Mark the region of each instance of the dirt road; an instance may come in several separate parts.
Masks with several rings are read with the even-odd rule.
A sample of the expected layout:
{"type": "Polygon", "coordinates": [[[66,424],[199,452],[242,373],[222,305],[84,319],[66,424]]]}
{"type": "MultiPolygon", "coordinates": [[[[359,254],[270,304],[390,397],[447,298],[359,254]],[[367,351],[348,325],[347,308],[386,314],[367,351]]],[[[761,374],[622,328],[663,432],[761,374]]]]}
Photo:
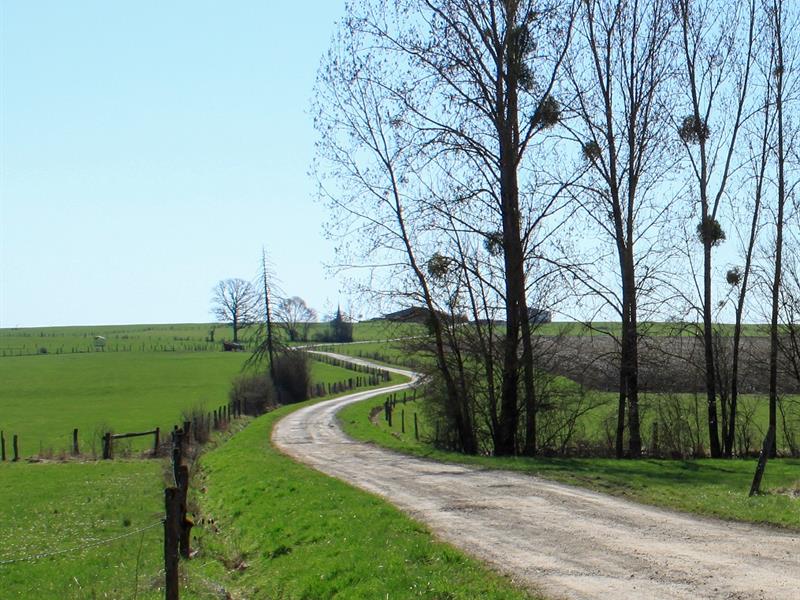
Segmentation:
{"type": "Polygon", "coordinates": [[[429,527],[442,539],[553,598],[596,599],[602,598],[625,599],[723,598],[730,599],[800,599],[800,534],[694,517],[646,506],[517,473],[451,465],[407,457],[347,438],[339,427],[334,413],[347,404],[406,386],[397,386],[375,391],[357,393],[301,409],[282,419],[273,430],[273,443],[285,453],[316,469],[383,497],[429,527]]]}

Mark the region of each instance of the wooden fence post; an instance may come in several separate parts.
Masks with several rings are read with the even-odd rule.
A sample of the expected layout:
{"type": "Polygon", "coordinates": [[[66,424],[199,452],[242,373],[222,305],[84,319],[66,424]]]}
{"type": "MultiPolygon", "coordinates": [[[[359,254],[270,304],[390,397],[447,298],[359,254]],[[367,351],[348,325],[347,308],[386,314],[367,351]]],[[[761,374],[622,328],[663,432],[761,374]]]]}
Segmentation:
{"type": "Polygon", "coordinates": [[[73,440],[72,447],[72,451],[73,455],[79,455],[78,429],[79,428],[74,428],[73,431],[73,437],[72,435],[73,440]]]}
{"type": "Polygon", "coordinates": [[[765,439],[760,453],[756,471],[754,477],[749,494],[750,498],[751,497],[760,491],[760,485],[769,455],[773,445],[775,434],[774,429],[770,428],[765,439]]]}
{"type": "Polygon", "coordinates": [[[179,600],[178,567],[179,559],[180,501],[178,489],[170,487],[165,489],[165,508],[166,516],[164,522],[164,558],[165,580],[165,600],[179,600]]]}
{"type": "Polygon", "coordinates": [[[658,456],[659,452],[659,426],[658,421],[654,421],[652,425],[651,453],[651,456],[658,456]]]}
{"type": "Polygon", "coordinates": [[[405,413],[404,409],[401,409],[401,433],[405,433],[405,413]]]}
{"type": "Polygon", "coordinates": [[[414,416],[414,425],[415,439],[419,441],[418,423],[417,414],[415,411],[414,416]]]}
{"type": "Polygon", "coordinates": [[[191,444],[191,433],[192,435],[191,422],[189,421],[184,421],[183,426],[183,433],[184,431],[183,441],[187,446],[191,444]]]}
{"type": "Polygon", "coordinates": [[[153,450],[154,456],[157,456],[159,451],[160,441],[160,427],[156,427],[154,435],[154,446],[153,450]]]}
{"type": "Polygon", "coordinates": [[[0,431],[0,460],[5,461],[6,461],[6,444],[5,440],[4,433],[3,431],[0,431]]]}
{"type": "Polygon", "coordinates": [[[19,435],[15,434],[13,436],[13,462],[17,462],[19,459],[18,437],[18,436],[19,435]]]}
{"type": "Polygon", "coordinates": [[[179,536],[179,543],[180,555],[185,559],[189,559],[190,555],[190,533],[193,525],[192,521],[187,518],[187,504],[189,480],[189,473],[187,465],[181,465],[177,468],[176,475],[176,482],[178,490],[180,511],[179,520],[180,529],[179,536]]]}
{"type": "Polygon", "coordinates": [[[110,432],[106,432],[103,437],[103,459],[106,460],[111,459],[112,453],[112,445],[111,434],[110,432]]]}
{"type": "Polygon", "coordinates": [[[182,461],[182,451],[180,442],[176,439],[175,443],[173,444],[172,457],[173,474],[176,484],[179,477],[178,470],[181,465],[182,461]]]}

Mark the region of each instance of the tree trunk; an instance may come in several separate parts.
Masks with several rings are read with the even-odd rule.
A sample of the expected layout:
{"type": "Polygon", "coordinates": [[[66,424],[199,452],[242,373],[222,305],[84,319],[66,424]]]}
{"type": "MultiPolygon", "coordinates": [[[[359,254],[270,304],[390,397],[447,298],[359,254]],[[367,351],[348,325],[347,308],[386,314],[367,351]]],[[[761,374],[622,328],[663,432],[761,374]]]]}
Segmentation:
{"type": "Polygon", "coordinates": [[[786,155],[784,146],[783,79],[785,69],[783,51],[782,26],[782,0],[777,0],[775,8],[775,37],[777,53],[776,84],[776,106],[778,141],[777,155],[778,177],[778,189],[774,270],[772,286],[772,301],[770,327],[769,380],[769,428],[773,434],[771,447],[769,451],[770,457],[775,457],[777,453],[776,431],[778,394],[777,383],[778,359],[778,321],[782,268],[783,228],[786,193],[785,166],[786,155]]]}
{"type": "Polygon", "coordinates": [[[525,403],[525,442],[523,452],[526,456],[534,456],[537,451],[536,418],[537,405],[536,400],[536,392],[534,384],[534,365],[530,322],[528,311],[527,302],[523,302],[522,309],[523,313],[522,322],[523,350],[523,368],[525,403]]]}
{"type": "MultiPolygon", "coordinates": [[[[707,403],[709,436],[711,457],[719,459],[722,455],[720,444],[716,402],[716,385],[713,338],[711,275],[711,251],[712,241],[702,228],[703,234],[703,242],[704,257],[703,276],[704,288],[703,297],[703,331],[705,366],[705,382],[707,403]]],[[[703,225],[708,221],[707,211],[704,206],[703,225]]]]}

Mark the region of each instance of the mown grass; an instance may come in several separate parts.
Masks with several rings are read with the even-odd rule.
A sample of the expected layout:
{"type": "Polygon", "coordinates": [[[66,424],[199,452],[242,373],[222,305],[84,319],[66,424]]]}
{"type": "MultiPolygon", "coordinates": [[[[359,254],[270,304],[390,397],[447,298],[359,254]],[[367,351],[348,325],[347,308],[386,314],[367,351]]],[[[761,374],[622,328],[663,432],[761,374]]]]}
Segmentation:
{"type": "Polygon", "coordinates": [[[640,502],[717,518],[775,525],[800,530],[800,459],[782,459],[769,461],[762,484],[763,494],[749,499],[748,494],[756,464],[756,459],[726,460],[699,459],[695,460],[622,460],[591,458],[505,458],[482,456],[469,456],[437,449],[429,442],[433,432],[430,424],[425,422],[423,411],[417,410],[413,403],[396,406],[392,428],[380,414],[376,425],[368,420],[372,407],[383,405],[384,396],[346,407],[340,412],[339,418],[346,433],[356,439],[373,442],[397,451],[441,461],[468,464],[486,468],[514,470],[631,499],[640,502]],[[421,428],[419,441],[414,439],[413,412],[417,412],[421,428]],[[400,433],[400,412],[406,410],[406,434],[400,433]]]}
{"type": "MultiPolygon", "coordinates": [[[[165,430],[179,422],[182,412],[194,409],[211,410],[227,403],[232,378],[242,371],[246,353],[99,353],[53,356],[25,356],[0,358],[0,405],[3,409],[0,419],[0,429],[5,432],[9,453],[11,435],[19,434],[21,456],[60,454],[71,448],[72,428],[78,428],[81,451],[90,455],[100,451],[100,437],[104,431],[126,432],[150,430],[158,426],[165,430]]],[[[312,361],[312,382],[331,383],[354,377],[354,371],[312,361]]],[[[152,443],[149,437],[134,440],[133,449],[141,449],[152,443]]]]}
{"type": "Polygon", "coordinates": [[[188,565],[193,597],[218,597],[223,589],[238,597],[299,599],[356,598],[484,598],[508,599],[532,597],[507,580],[450,547],[435,541],[426,529],[380,499],[303,466],[278,453],[269,443],[271,428],[278,419],[297,407],[285,407],[258,419],[223,446],[204,456],[198,487],[205,491],[197,497],[206,519],[214,519],[214,528],[206,528],[200,539],[201,555],[188,565]]]}
{"type": "Polygon", "coordinates": [[[227,402],[231,379],[241,370],[245,357],[243,353],[94,353],[56,356],[28,356],[0,359],[0,404],[3,408],[0,424],[8,439],[11,433],[19,434],[22,456],[52,451],[59,452],[69,447],[73,428],[78,428],[81,445],[86,453],[99,448],[99,437],[106,428],[118,432],[150,430],[157,426],[169,428],[178,421],[183,410],[198,407],[213,409],[227,402]]]}
{"type": "Polygon", "coordinates": [[[84,463],[29,464],[25,463],[0,465],[0,563],[38,554],[85,546],[156,524],[153,528],[107,544],[94,546],[52,557],[0,565],[0,596],[5,599],[133,598],[137,589],[139,598],[163,598],[163,592],[158,589],[164,578],[158,574],[163,565],[163,528],[160,523],[163,512],[163,463],[159,461],[105,461],[84,463]]]}

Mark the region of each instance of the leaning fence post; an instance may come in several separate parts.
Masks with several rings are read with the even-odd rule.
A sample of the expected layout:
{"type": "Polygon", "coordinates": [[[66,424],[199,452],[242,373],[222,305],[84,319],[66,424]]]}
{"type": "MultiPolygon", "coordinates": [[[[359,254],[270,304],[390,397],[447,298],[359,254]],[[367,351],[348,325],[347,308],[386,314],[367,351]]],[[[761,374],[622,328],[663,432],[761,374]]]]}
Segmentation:
{"type": "Polygon", "coordinates": [[[419,441],[418,423],[417,414],[418,413],[414,412],[414,425],[415,439],[419,441]]]}
{"type": "Polygon", "coordinates": [[[178,600],[179,596],[178,573],[179,553],[179,534],[180,502],[178,490],[174,488],[165,488],[165,510],[166,514],[164,522],[164,558],[165,580],[165,600],[178,600]]]}
{"type": "Polygon", "coordinates": [[[773,445],[775,434],[774,429],[769,428],[760,453],[756,471],[754,477],[749,494],[750,498],[751,497],[760,491],[760,486],[762,478],[771,449],[773,445]]]}
{"type": "Polygon", "coordinates": [[[73,431],[73,436],[72,453],[77,456],[79,453],[78,432],[78,428],[74,428],[73,431]]]}
{"type": "Polygon", "coordinates": [[[111,432],[106,432],[103,437],[103,459],[106,460],[111,459],[112,449],[111,432]]]}
{"type": "Polygon", "coordinates": [[[13,454],[14,456],[13,461],[16,462],[19,460],[18,438],[18,437],[17,433],[16,435],[15,433],[13,436],[13,454]]]}
{"type": "Polygon", "coordinates": [[[6,461],[6,444],[4,434],[4,432],[0,431],[0,460],[5,461],[6,461]]]}

